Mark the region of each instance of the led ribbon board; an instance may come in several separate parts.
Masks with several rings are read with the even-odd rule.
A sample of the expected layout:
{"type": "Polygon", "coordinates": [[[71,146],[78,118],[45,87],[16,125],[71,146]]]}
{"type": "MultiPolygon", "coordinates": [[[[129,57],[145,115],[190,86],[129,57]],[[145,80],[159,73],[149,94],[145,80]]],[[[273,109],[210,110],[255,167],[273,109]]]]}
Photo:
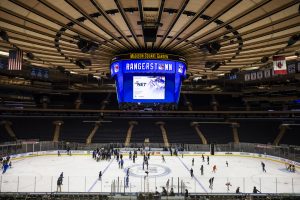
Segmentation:
{"type": "Polygon", "coordinates": [[[186,77],[186,64],[184,58],[174,55],[155,53],[135,53],[133,54],[129,54],[117,56],[112,59],[111,68],[111,75],[116,81],[116,88],[119,103],[178,103],[181,85],[182,80],[186,77]]]}

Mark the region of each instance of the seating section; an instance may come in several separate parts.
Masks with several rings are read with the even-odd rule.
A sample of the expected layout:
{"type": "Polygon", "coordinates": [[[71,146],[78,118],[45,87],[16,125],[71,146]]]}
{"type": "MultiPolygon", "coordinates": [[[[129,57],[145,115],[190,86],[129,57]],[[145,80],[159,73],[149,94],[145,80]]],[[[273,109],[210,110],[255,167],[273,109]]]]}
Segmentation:
{"type": "Polygon", "coordinates": [[[170,143],[192,143],[197,144],[201,143],[201,141],[198,135],[194,129],[194,128],[190,126],[190,124],[191,120],[188,120],[176,119],[174,120],[167,120],[165,125],[168,137],[170,143]]]}
{"type": "Polygon", "coordinates": [[[104,123],[103,122],[95,134],[93,139],[92,142],[95,143],[124,143],[126,136],[127,131],[129,126],[128,124],[128,120],[122,120],[115,118],[117,119],[108,119],[112,122],[104,123]]]}
{"type": "Polygon", "coordinates": [[[276,120],[240,120],[239,123],[240,123],[240,127],[238,129],[239,134],[240,142],[261,143],[267,144],[268,143],[273,143],[274,140],[279,132],[279,125],[283,122],[276,120]]]}
{"type": "Polygon", "coordinates": [[[139,120],[137,126],[135,126],[132,132],[131,143],[143,143],[145,138],[149,138],[151,144],[152,143],[163,143],[163,139],[161,131],[159,126],[154,124],[159,120],[150,120],[144,119],[146,120],[139,120]]]}
{"type": "Polygon", "coordinates": [[[207,140],[208,143],[219,143],[219,144],[232,142],[233,141],[232,130],[231,126],[228,124],[199,124],[199,129],[203,134],[207,140]]]}
{"type": "Polygon", "coordinates": [[[289,126],[286,130],[286,132],[280,143],[283,144],[295,145],[299,145],[299,139],[296,138],[299,138],[300,131],[300,127],[299,125],[295,125],[293,126],[289,126]]]}
{"type": "Polygon", "coordinates": [[[69,142],[85,142],[87,137],[93,128],[95,123],[92,121],[96,121],[97,119],[95,118],[91,119],[73,118],[69,118],[67,119],[62,119],[63,123],[64,122],[60,130],[60,136],[59,140],[61,140],[69,142]],[[86,121],[91,121],[89,122],[84,122],[86,121]]]}
{"type": "Polygon", "coordinates": [[[56,119],[43,118],[39,117],[28,117],[26,118],[8,118],[7,120],[11,121],[12,123],[12,128],[15,133],[17,138],[20,139],[37,139],[37,138],[44,141],[49,141],[53,139],[54,126],[52,122],[56,119]]]}
{"type": "Polygon", "coordinates": [[[3,125],[1,125],[0,128],[0,141],[3,142],[13,141],[13,140],[8,134],[3,125]]]}
{"type": "MultiPolygon", "coordinates": [[[[160,128],[155,122],[160,121],[165,122],[165,127],[168,137],[169,143],[201,144],[201,141],[193,126],[191,128],[190,123],[194,121],[204,121],[199,119],[147,119],[142,119],[138,118],[128,119],[112,118],[104,120],[111,121],[110,123],[102,123],[96,132],[92,141],[94,143],[124,143],[129,125],[129,121],[134,120],[138,122],[138,125],[135,125],[132,132],[131,143],[143,143],[145,138],[149,138],[151,143],[163,143],[163,139],[160,128]]],[[[99,119],[95,117],[88,118],[74,117],[55,118],[51,117],[10,117],[1,120],[7,120],[12,122],[12,128],[18,139],[39,139],[42,141],[52,141],[55,128],[54,121],[60,120],[64,122],[61,126],[61,130],[59,140],[70,142],[74,142],[85,143],[88,136],[94,127],[94,122],[99,119]]],[[[279,125],[285,122],[277,119],[271,120],[262,120],[245,119],[241,120],[233,120],[241,125],[238,129],[240,142],[259,143],[267,144],[273,142],[279,132],[279,125]]],[[[232,128],[230,124],[207,124],[199,124],[199,128],[209,143],[215,143],[224,144],[233,142],[232,128]]],[[[281,141],[281,144],[287,144],[300,145],[300,141],[295,139],[300,131],[300,126],[290,126],[281,141]]],[[[12,140],[7,133],[3,125],[0,128],[0,138],[1,142],[10,141],[12,140]]]]}

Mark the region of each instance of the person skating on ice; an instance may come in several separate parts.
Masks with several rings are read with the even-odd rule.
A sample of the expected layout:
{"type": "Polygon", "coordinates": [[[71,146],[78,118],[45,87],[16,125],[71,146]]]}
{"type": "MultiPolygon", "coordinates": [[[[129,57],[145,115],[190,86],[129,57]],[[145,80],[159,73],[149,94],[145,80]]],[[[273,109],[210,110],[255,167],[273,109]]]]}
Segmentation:
{"type": "Polygon", "coordinates": [[[192,166],[194,166],[194,157],[192,160],[192,166]]]}
{"type": "Polygon", "coordinates": [[[226,165],[228,168],[228,161],[226,161],[226,165]]]}
{"type": "Polygon", "coordinates": [[[201,156],[202,158],[202,162],[205,162],[205,159],[203,153],[201,156]]]}
{"type": "Polygon", "coordinates": [[[102,171],[100,171],[99,174],[99,178],[98,178],[101,182],[102,176],[102,171]]]}
{"type": "Polygon", "coordinates": [[[225,183],[225,184],[227,188],[227,192],[231,191],[230,190],[230,186],[232,186],[230,182],[229,181],[225,183]]]}
{"type": "Polygon", "coordinates": [[[215,173],[216,173],[216,168],[217,170],[216,165],[214,165],[213,168],[212,172],[215,173]]]}
{"type": "Polygon", "coordinates": [[[190,174],[193,179],[194,176],[192,167],[190,170],[190,174]]]}
{"type": "Polygon", "coordinates": [[[238,195],[240,192],[240,187],[237,187],[236,192],[238,195]]]}
{"type": "Polygon", "coordinates": [[[202,164],[200,168],[201,174],[202,175],[204,175],[204,168],[202,164]]]}
{"type": "Polygon", "coordinates": [[[263,162],[261,162],[261,164],[263,172],[265,172],[266,174],[265,163],[263,162]]]}
{"type": "Polygon", "coordinates": [[[207,156],[207,165],[209,165],[209,156],[207,156]]]}

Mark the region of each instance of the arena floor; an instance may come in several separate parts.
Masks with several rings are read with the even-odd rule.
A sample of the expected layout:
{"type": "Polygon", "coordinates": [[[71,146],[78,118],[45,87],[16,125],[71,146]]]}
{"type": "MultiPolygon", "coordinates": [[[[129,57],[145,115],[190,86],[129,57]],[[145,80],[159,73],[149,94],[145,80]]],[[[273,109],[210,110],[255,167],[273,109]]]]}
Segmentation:
{"type": "Polygon", "coordinates": [[[57,192],[56,181],[61,172],[65,173],[62,188],[62,192],[125,192],[147,192],[162,191],[162,187],[166,187],[166,184],[169,178],[169,191],[172,186],[175,193],[184,191],[185,187],[191,193],[212,193],[234,192],[238,186],[241,192],[251,193],[254,186],[263,193],[300,193],[300,174],[297,170],[295,174],[287,171],[284,164],[270,160],[248,157],[226,156],[210,156],[210,165],[207,165],[206,159],[202,162],[201,156],[177,156],[165,156],[165,164],[162,160],[161,156],[151,156],[149,163],[149,177],[145,178],[145,172],[142,168],[142,156],[138,156],[135,163],[126,156],[124,158],[124,169],[119,169],[118,164],[116,160],[96,162],[91,156],[77,155],[70,156],[64,155],[59,157],[54,155],[50,156],[44,156],[30,157],[13,161],[13,166],[6,173],[1,175],[1,192],[57,192]],[[130,169],[129,186],[124,188],[124,180],[128,166],[130,169]],[[210,190],[208,180],[214,176],[214,188],[210,190]],[[261,161],[265,162],[267,173],[262,172],[261,161]],[[203,163],[204,168],[204,176],[200,175],[200,167],[203,163]],[[103,172],[102,181],[98,180],[98,174],[100,170],[103,172]],[[216,173],[211,172],[214,164],[218,167],[216,173]],[[228,181],[231,185],[228,192],[225,185],[228,181]],[[190,173],[191,167],[194,171],[194,178],[191,178],[190,173]],[[192,166],[192,159],[195,159],[194,166],[192,166]],[[228,161],[229,165],[227,168],[225,162],[228,161]]]}

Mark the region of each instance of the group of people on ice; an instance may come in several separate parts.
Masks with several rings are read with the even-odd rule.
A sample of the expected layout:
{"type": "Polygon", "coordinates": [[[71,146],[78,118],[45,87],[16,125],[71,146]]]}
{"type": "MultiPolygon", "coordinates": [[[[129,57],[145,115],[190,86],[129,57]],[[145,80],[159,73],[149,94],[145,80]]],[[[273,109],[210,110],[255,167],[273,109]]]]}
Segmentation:
{"type": "Polygon", "coordinates": [[[6,173],[7,169],[12,167],[11,158],[10,156],[5,156],[7,157],[0,157],[0,161],[2,164],[2,171],[3,169],[2,174],[6,173]]]}

